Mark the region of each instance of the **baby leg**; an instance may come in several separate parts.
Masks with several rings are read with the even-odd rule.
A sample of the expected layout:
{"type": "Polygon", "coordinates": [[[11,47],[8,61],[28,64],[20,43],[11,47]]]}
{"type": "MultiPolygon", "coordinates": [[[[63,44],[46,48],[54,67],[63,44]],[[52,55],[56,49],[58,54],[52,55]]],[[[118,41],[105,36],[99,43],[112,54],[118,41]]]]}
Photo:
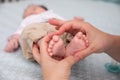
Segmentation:
{"type": "Polygon", "coordinates": [[[73,55],[73,54],[86,48],[87,48],[88,44],[88,41],[85,35],[83,34],[81,33],[83,32],[78,32],[70,42],[67,46],[66,49],[66,56],[73,55]]]}
{"type": "Polygon", "coordinates": [[[56,35],[54,35],[49,43],[48,50],[49,55],[52,56],[59,56],[64,57],[65,55],[65,48],[63,40],[58,36],[56,35]]]}

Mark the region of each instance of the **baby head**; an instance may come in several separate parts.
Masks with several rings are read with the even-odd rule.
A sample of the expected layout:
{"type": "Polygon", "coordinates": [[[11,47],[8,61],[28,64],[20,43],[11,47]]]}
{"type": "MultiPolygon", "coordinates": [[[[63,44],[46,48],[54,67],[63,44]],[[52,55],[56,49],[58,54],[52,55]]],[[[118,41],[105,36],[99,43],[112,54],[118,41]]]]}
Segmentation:
{"type": "Polygon", "coordinates": [[[30,5],[25,9],[23,16],[23,18],[25,18],[31,15],[35,14],[39,14],[48,10],[47,7],[46,7],[43,5],[32,5],[34,4],[30,5]]]}

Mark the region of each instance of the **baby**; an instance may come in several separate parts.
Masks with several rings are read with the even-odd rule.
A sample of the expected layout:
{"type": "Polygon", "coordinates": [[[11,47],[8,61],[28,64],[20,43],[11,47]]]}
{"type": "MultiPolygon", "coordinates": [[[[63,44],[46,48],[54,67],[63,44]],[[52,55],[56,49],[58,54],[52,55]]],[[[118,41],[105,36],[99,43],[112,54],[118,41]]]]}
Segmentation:
{"type": "MultiPolygon", "coordinates": [[[[40,49],[39,43],[42,38],[46,35],[51,32],[53,32],[57,31],[54,26],[49,24],[47,21],[51,18],[55,18],[59,19],[64,20],[63,18],[51,11],[46,8],[45,6],[41,5],[29,5],[24,12],[23,16],[23,20],[20,25],[20,26],[16,32],[8,38],[8,42],[5,47],[5,51],[8,52],[12,52],[16,50],[21,46],[23,54],[24,55],[26,59],[33,61],[34,60],[32,52],[32,49],[33,43],[37,43],[40,49]]],[[[70,34],[69,33],[65,33],[61,36],[54,35],[52,39],[49,44],[48,51],[51,56],[53,55],[66,56],[70,55],[79,50],[82,50],[86,48],[88,43],[87,39],[86,39],[85,35],[84,35],[80,32],[78,32],[74,37],[70,34]],[[82,45],[81,46],[81,47],[78,46],[82,45]],[[67,53],[67,54],[64,53],[68,52],[67,53]]]]}

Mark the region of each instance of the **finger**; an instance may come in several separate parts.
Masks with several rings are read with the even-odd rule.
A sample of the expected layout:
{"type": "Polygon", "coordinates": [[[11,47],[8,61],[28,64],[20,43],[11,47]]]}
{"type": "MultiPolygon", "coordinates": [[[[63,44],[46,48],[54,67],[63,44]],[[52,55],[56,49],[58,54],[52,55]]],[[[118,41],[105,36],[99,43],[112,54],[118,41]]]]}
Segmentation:
{"type": "Polygon", "coordinates": [[[18,47],[17,46],[17,44],[16,40],[13,44],[14,48],[18,47]]]}
{"type": "Polygon", "coordinates": [[[14,43],[15,50],[17,48],[19,43],[16,41],[14,43]]]}
{"type": "Polygon", "coordinates": [[[81,60],[88,56],[94,52],[94,47],[92,45],[82,51],[80,51],[76,53],[75,54],[74,56],[78,58],[80,60],[81,60]]]}
{"type": "Polygon", "coordinates": [[[56,33],[59,34],[60,34],[60,35],[64,33],[65,32],[69,32],[67,31],[72,30],[72,23],[68,22],[69,23],[64,24],[60,27],[58,32],[56,33]]]}
{"type": "Polygon", "coordinates": [[[74,19],[74,20],[79,21],[84,21],[84,18],[75,16],[74,19]]]}
{"type": "Polygon", "coordinates": [[[62,60],[63,62],[63,63],[67,64],[65,65],[71,67],[72,66],[79,61],[79,58],[78,58],[74,56],[69,56],[62,60]]]}
{"type": "Polygon", "coordinates": [[[57,34],[61,34],[60,35],[64,33],[64,32],[68,32],[73,34],[79,31],[80,31],[81,26],[79,26],[77,21],[69,21],[67,22],[61,26],[57,33],[57,34]]]}
{"type": "Polygon", "coordinates": [[[48,59],[49,58],[50,60],[50,57],[48,53],[48,46],[49,42],[52,38],[52,34],[53,36],[52,32],[51,34],[49,34],[42,39],[40,43],[41,49],[40,47],[41,59],[48,59]]]}
{"type": "Polygon", "coordinates": [[[33,46],[32,50],[34,59],[39,63],[40,63],[40,53],[38,48],[36,44],[33,44],[33,46]]]}
{"type": "Polygon", "coordinates": [[[12,43],[11,42],[8,46],[9,51],[12,52],[14,47],[14,44],[12,43]]]}
{"type": "Polygon", "coordinates": [[[52,32],[48,34],[44,37],[44,41],[48,43],[49,43],[49,42],[52,38],[54,35],[58,35],[54,32],[52,32]]]}
{"type": "Polygon", "coordinates": [[[8,45],[6,49],[7,52],[13,52],[13,48],[12,50],[13,47],[8,45]]]}
{"type": "Polygon", "coordinates": [[[58,30],[63,23],[64,25],[64,21],[57,19],[49,19],[49,23],[55,26],[56,29],[58,30]]]}
{"type": "Polygon", "coordinates": [[[49,54],[48,51],[48,47],[49,41],[53,38],[51,37],[55,34],[50,33],[52,34],[49,34],[42,39],[40,44],[41,48],[40,46],[41,59],[41,62],[47,62],[52,61],[56,62],[58,60],[53,59],[49,54]]]}

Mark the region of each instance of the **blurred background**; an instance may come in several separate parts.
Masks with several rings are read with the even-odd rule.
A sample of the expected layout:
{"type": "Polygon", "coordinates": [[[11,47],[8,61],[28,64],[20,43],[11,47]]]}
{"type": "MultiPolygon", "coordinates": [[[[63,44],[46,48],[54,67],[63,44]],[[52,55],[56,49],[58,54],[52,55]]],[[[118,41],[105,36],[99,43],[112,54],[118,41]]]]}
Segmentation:
{"type": "MultiPolygon", "coordinates": [[[[99,29],[112,34],[120,35],[120,0],[0,0],[0,33],[1,31],[0,38],[0,63],[0,80],[41,80],[42,78],[42,74],[41,69],[37,63],[28,61],[25,59],[24,58],[20,49],[17,51],[10,54],[3,51],[5,45],[7,41],[7,37],[14,33],[20,24],[21,20],[22,22],[22,17],[24,9],[30,4],[42,4],[48,7],[48,9],[52,10],[56,13],[68,20],[73,18],[74,16],[78,16],[82,17],[87,21],[92,24],[99,29]]],[[[106,54],[102,53],[103,54],[94,54],[81,61],[75,65],[73,66],[72,71],[71,80],[120,80],[120,73],[114,73],[110,72],[105,68],[105,64],[108,63],[114,62],[119,64],[120,63],[116,62],[106,54]]]]}

